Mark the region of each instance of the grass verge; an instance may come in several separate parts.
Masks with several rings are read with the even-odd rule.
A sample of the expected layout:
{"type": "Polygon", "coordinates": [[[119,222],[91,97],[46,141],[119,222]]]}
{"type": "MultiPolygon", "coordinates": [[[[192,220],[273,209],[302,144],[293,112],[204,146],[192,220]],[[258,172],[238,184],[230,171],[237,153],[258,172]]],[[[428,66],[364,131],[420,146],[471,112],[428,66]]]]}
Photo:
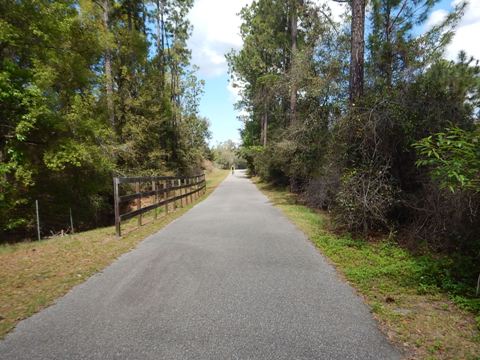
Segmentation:
{"type": "Polygon", "coordinates": [[[207,175],[207,189],[205,194],[192,204],[176,210],[153,221],[153,214],[147,214],[143,216],[144,225],[138,228],[134,219],[122,225],[123,235],[122,239],[115,238],[115,227],[107,227],[63,237],[56,237],[38,242],[31,242],[0,246],[0,338],[4,337],[19,321],[28,317],[54,302],[54,300],[68,292],[72,287],[84,281],[95,273],[102,270],[122,254],[131,250],[146,237],[160,229],[189,210],[193,205],[206,198],[225,178],[228,174],[228,170],[216,170],[207,175]]]}
{"type": "Polygon", "coordinates": [[[433,286],[427,277],[432,275],[430,269],[435,267],[435,259],[413,255],[392,242],[382,241],[373,243],[351,238],[347,235],[337,235],[330,231],[328,215],[298,204],[294,195],[286,191],[275,188],[255,180],[258,187],[293,223],[305,233],[337,269],[340,275],[352,285],[371,307],[372,312],[379,322],[381,328],[391,341],[403,348],[407,359],[480,359],[480,340],[479,333],[474,315],[453,302],[450,296],[437,287],[433,286]]]}

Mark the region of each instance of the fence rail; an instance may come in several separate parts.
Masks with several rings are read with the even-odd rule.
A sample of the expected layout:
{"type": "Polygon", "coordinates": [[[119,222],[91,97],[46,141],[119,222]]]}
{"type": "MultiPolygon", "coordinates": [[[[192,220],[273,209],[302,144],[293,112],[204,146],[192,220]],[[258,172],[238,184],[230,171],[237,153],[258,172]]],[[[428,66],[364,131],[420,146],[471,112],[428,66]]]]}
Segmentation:
{"type": "Polygon", "coordinates": [[[187,204],[192,202],[199,192],[205,193],[206,187],[205,174],[185,177],[113,177],[114,193],[115,225],[117,237],[121,237],[121,222],[132,218],[138,216],[138,224],[142,225],[142,214],[154,210],[154,218],[157,219],[157,208],[164,206],[167,214],[169,210],[169,204],[173,204],[174,210],[179,200],[181,205],[187,204]],[[150,204],[142,207],[142,200],[147,200],[150,204]],[[128,211],[122,214],[122,210],[128,211]],[[128,193],[129,190],[134,192],[128,193]]]}

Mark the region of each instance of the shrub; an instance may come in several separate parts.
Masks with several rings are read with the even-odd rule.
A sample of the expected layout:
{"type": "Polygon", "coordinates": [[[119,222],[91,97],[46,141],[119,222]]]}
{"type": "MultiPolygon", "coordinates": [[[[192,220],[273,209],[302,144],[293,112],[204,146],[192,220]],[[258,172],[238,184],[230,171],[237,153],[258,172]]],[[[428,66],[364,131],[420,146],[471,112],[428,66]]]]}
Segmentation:
{"type": "Polygon", "coordinates": [[[341,186],[336,198],[336,203],[335,216],[336,220],[347,227],[350,231],[363,231],[365,234],[372,230],[380,230],[391,229],[392,225],[389,216],[396,202],[397,195],[397,191],[388,172],[389,168],[386,166],[375,169],[352,169],[343,176],[341,186]]]}
{"type": "Polygon", "coordinates": [[[323,168],[323,174],[310,180],[303,195],[305,202],[312,207],[326,210],[330,210],[335,206],[337,195],[341,187],[341,170],[337,163],[332,163],[323,168]]]}

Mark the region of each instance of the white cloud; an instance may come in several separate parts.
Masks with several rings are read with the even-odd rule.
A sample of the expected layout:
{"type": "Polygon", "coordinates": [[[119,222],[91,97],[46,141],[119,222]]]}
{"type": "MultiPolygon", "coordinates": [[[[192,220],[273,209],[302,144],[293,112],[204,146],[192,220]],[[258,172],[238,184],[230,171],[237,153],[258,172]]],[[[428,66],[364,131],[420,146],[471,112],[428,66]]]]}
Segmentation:
{"type": "MultiPolygon", "coordinates": [[[[338,22],[342,22],[342,16],[344,15],[346,8],[347,10],[348,5],[347,3],[339,2],[331,0],[313,0],[314,4],[319,6],[325,4],[330,8],[331,12],[331,17],[333,21],[338,22]]],[[[323,14],[319,14],[319,16],[323,16],[323,14]]]]}
{"type": "Polygon", "coordinates": [[[430,29],[435,26],[440,24],[444,21],[448,14],[448,11],[447,11],[443,9],[438,9],[431,13],[425,24],[425,30],[430,29]]]}
{"type": "Polygon", "coordinates": [[[227,66],[225,58],[225,54],[232,49],[239,49],[242,45],[242,40],[240,36],[240,31],[241,19],[238,14],[244,6],[250,4],[253,0],[196,0],[194,6],[189,15],[189,18],[194,28],[192,36],[189,40],[189,46],[192,50],[192,62],[200,67],[200,74],[205,77],[212,77],[225,74],[227,70],[227,66]]]}
{"type": "MultiPolygon", "coordinates": [[[[460,51],[463,50],[470,56],[472,56],[477,59],[480,59],[480,41],[478,38],[480,34],[480,0],[471,0],[466,9],[465,14],[458,25],[451,43],[447,48],[445,56],[449,59],[456,59],[460,51]]],[[[451,3],[453,7],[459,1],[455,1],[451,3]]]]}
{"type": "MultiPolygon", "coordinates": [[[[477,59],[480,59],[480,41],[477,39],[480,34],[480,0],[470,0],[470,1],[465,10],[465,14],[455,29],[455,34],[451,42],[446,48],[445,57],[451,60],[455,60],[462,49],[467,53],[467,55],[472,56],[477,59]]],[[[446,17],[449,12],[443,9],[439,9],[431,13],[425,24],[425,31],[436,25],[440,24],[446,17]]],[[[450,3],[452,8],[461,3],[463,0],[455,0],[450,3]]]]}
{"type": "MultiPolygon", "coordinates": [[[[237,79],[233,80],[235,81],[229,80],[227,87],[227,89],[230,95],[230,99],[233,104],[234,104],[241,100],[241,93],[244,88],[245,84],[241,81],[237,79]]],[[[239,109],[241,110],[237,110],[237,115],[241,117],[243,116],[247,116],[248,112],[243,109],[239,109]]]]}
{"type": "Polygon", "coordinates": [[[240,91],[241,93],[241,86],[240,88],[236,82],[234,87],[232,80],[231,82],[231,80],[228,82],[227,89],[230,95],[231,100],[234,104],[235,103],[242,99],[241,98],[240,91]]]}
{"type": "MultiPolygon", "coordinates": [[[[226,87],[229,94],[229,99],[233,106],[234,105],[242,99],[241,91],[244,89],[245,83],[234,76],[234,78],[229,79],[226,87]]],[[[236,109],[237,116],[246,116],[247,112],[243,109],[236,109]]]]}
{"type": "Polygon", "coordinates": [[[347,4],[329,0],[322,0],[318,1],[321,3],[325,3],[330,7],[332,14],[333,20],[337,22],[341,22],[342,21],[342,17],[344,14],[346,10],[347,4]]]}
{"type": "MultiPolygon", "coordinates": [[[[227,69],[227,64],[224,55],[232,49],[240,49],[242,45],[242,40],[240,34],[241,17],[238,14],[243,7],[252,3],[252,0],[196,0],[192,9],[189,14],[189,19],[194,27],[192,36],[189,40],[189,46],[192,50],[192,62],[200,67],[200,74],[204,77],[212,77],[226,74],[227,69]]],[[[325,3],[329,5],[332,11],[332,16],[334,20],[339,21],[345,10],[346,5],[329,0],[315,0],[318,4],[325,3]]]]}

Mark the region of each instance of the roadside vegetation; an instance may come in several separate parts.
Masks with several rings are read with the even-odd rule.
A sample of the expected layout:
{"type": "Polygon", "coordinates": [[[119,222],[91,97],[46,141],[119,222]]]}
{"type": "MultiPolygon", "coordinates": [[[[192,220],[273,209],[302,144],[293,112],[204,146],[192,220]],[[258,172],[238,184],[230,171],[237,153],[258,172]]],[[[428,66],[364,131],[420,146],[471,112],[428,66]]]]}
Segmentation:
{"type": "Polygon", "coordinates": [[[202,162],[211,156],[207,142],[210,135],[208,120],[199,115],[199,105],[204,82],[197,77],[197,68],[191,64],[187,41],[192,31],[186,15],[193,6],[193,0],[152,1],[136,0],[24,0],[20,1],[6,0],[0,3],[0,243],[16,241],[35,236],[35,200],[39,201],[42,237],[53,233],[70,232],[69,209],[73,212],[74,228],[84,230],[109,225],[112,218],[112,176],[194,175],[202,170],[202,162]]]}
{"type": "Polygon", "coordinates": [[[300,228],[346,279],[354,287],[370,306],[382,329],[393,343],[404,349],[406,358],[411,359],[479,359],[480,349],[480,317],[473,315],[471,311],[480,307],[480,301],[467,296],[458,287],[467,286],[454,279],[450,270],[457,259],[445,255],[440,257],[427,253],[412,253],[399,246],[392,239],[380,238],[368,241],[332,229],[331,219],[327,213],[312,209],[299,203],[297,195],[257,180],[257,186],[296,226],[300,228]]]}
{"type": "MultiPolygon", "coordinates": [[[[0,338],[13,328],[17,322],[28,317],[54,302],[59,297],[65,294],[74,286],[84,281],[110,264],[122,254],[131,250],[140,242],[189,210],[196,202],[183,208],[177,207],[176,212],[169,212],[167,216],[161,213],[157,220],[153,221],[153,213],[144,215],[144,225],[138,228],[135,218],[124,224],[124,235],[121,239],[116,237],[114,227],[107,227],[61,237],[59,236],[40,241],[24,242],[8,245],[0,245],[0,318],[0,338]]],[[[228,170],[213,170],[207,177],[207,189],[205,195],[199,198],[198,201],[205,199],[221,182],[228,174],[228,170]]]]}
{"type": "Polygon", "coordinates": [[[480,323],[480,294],[476,288],[480,270],[480,66],[477,60],[460,51],[455,60],[445,58],[446,48],[455,33],[455,27],[469,9],[468,2],[455,2],[446,16],[434,24],[428,21],[439,0],[370,0],[352,0],[345,5],[343,18],[335,17],[327,5],[312,1],[258,0],[243,8],[241,31],[244,47],[227,55],[233,83],[240,89],[241,98],[237,106],[244,111],[240,153],[247,162],[249,172],[267,183],[286,188],[302,203],[314,210],[285,203],[285,209],[363,294],[397,341],[417,350],[421,357],[467,358],[480,353],[472,339],[476,336],[475,322],[480,323]]]}
{"type": "Polygon", "coordinates": [[[238,169],[246,169],[247,164],[244,158],[240,156],[239,151],[239,146],[231,140],[227,140],[227,141],[219,143],[212,148],[212,153],[214,161],[217,167],[225,169],[229,169],[233,166],[238,169]]]}

